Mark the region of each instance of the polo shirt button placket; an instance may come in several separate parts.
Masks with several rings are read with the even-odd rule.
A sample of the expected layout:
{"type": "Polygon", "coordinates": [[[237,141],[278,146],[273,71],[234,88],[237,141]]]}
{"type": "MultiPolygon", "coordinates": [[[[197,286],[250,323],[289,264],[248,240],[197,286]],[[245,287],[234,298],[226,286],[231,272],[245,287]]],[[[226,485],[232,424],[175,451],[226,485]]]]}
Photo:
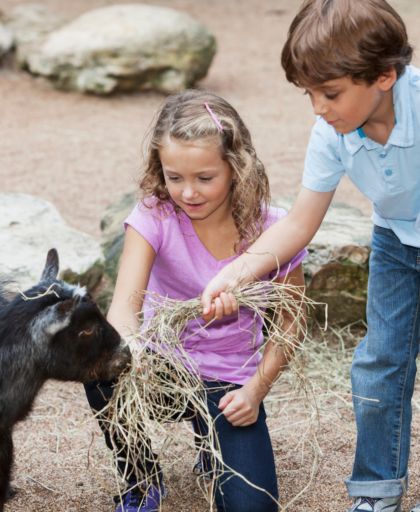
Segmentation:
{"type": "Polygon", "coordinates": [[[391,176],[393,173],[394,172],[390,169],[386,169],[385,171],[385,175],[387,176],[391,176]]]}

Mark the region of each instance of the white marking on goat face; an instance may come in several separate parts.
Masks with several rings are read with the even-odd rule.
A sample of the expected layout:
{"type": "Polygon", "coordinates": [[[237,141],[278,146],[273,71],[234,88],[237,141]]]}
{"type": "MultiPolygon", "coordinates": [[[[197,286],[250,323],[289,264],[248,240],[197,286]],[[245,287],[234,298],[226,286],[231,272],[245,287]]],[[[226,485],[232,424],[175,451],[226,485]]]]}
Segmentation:
{"type": "Polygon", "coordinates": [[[74,288],[73,293],[73,297],[79,296],[82,298],[86,296],[87,292],[87,290],[85,286],[81,287],[80,285],[76,285],[74,288]]]}
{"type": "Polygon", "coordinates": [[[80,285],[72,285],[64,282],[64,286],[66,290],[72,292],[73,296],[74,297],[79,296],[82,298],[86,296],[87,292],[87,290],[85,286],[81,287],[80,285]]]}
{"type": "Polygon", "coordinates": [[[58,332],[66,328],[70,324],[71,318],[71,312],[64,316],[59,314],[56,309],[58,304],[45,309],[33,322],[30,328],[30,332],[33,339],[36,343],[44,341],[54,336],[58,332]]]}

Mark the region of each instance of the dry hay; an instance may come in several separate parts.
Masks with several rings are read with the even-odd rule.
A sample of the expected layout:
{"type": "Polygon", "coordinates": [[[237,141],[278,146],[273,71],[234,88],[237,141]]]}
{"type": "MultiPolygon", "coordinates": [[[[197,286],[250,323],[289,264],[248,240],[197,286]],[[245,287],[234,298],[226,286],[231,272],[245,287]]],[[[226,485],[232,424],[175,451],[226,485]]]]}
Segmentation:
{"type": "MultiPolygon", "coordinates": [[[[179,417],[198,415],[206,426],[203,433],[194,433],[191,427],[191,438],[198,442],[200,452],[211,465],[197,480],[207,498],[212,511],[215,485],[211,485],[214,492],[207,492],[209,479],[213,484],[227,470],[251,483],[224,463],[214,425],[215,419],[211,417],[207,406],[206,393],[197,368],[183,346],[183,335],[189,322],[200,318],[202,313],[201,299],[197,298],[186,301],[173,300],[149,294],[146,307],[153,310],[153,318],[148,322],[143,324],[131,343],[133,362],[130,368],[123,373],[116,386],[113,398],[101,415],[106,414],[106,419],[114,447],[113,468],[121,493],[124,489],[124,481],[131,477],[146,486],[156,479],[158,471],[155,459],[150,450],[152,444],[160,460],[172,443],[186,442],[169,426],[179,421],[179,417]],[[154,467],[152,474],[146,474],[137,467],[136,462],[140,457],[154,467]],[[118,460],[122,458],[127,460],[122,481],[118,469],[118,460]],[[116,439],[125,446],[124,453],[118,452],[116,439]],[[129,462],[134,474],[129,475],[129,462]]],[[[303,366],[306,347],[310,342],[305,320],[305,306],[314,306],[314,302],[306,297],[302,288],[272,281],[251,283],[244,286],[238,285],[231,290],[241,307],[245,307],[253,312],[255,322],[259,317],[266,325],[269,333],[260,351],[271,341],[277,351],[282,350],[289,362],[289,383],[295,395],[301,395],[308,424],[304,438],[308,439],[315,452],[313,471],[316,466],[317,443],[312,424],[318,413],[312,387],[303,366]],[[285,332],[282,328],[283,317],[286,313],[293,318],[296,332],[290,327],[285,332]],[[275,311],[274,317],[269,311],[275,311]]],[[[283,509],[290,505],[283,506],[278,504],[283,509]]]]}

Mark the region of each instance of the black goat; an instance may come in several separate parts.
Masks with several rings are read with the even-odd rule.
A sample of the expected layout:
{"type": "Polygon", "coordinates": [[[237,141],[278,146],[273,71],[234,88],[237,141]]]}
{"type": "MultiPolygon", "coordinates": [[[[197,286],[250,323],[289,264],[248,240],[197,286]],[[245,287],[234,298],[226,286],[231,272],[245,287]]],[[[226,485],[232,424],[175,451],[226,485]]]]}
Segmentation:
{"type": "Polygon", "coordinates": [[[24,294],[20,294],[10,301],[5,297],[0,282],[0,512],[3,512],[5,501],[14,493],[9,487],[13,457],[12,429],[16,423],[25,419],[31,410],[35,397],[48,378],[63,381],[89,382],[100,379],[111,380],[118,376],[131,360],[130,352],[115,329],[109,324],[85,289],[57,280],[59,264],[57,251],[53,249],[48,252],[46,264],[39,283],[24,294]]]}

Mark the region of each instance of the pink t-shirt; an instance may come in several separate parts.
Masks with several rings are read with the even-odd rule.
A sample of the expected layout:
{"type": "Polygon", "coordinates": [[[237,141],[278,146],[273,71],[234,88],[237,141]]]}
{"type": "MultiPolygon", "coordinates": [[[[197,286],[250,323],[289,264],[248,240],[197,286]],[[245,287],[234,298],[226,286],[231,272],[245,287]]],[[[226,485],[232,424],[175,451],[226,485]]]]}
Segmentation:
{"type": "MultiPolygon", "coordinates": [[[[236,257],[220,261],[216,260],[206,249],[196,234],[190,219],[183,211],[180,217],[174,212],[162,219],[162,213],[156,210],[149,210],[139,203],[124,222],[125,230],[129,224],[152,246],[156,254],[151,272],[147,290],[172,299],[186,300],[198,297],[203,291],[209,281],[226,265],[236,257]]],[[[243,385],[253,376],[262,357],[258,350],[263,341],[262,322],[254,319],[254,315],[249,309],[240,308],[239,315],[233,315],[212,323],[204,330],[198,330],[205,324],[202,319],[190,321],[184,333],[184,347],[199,369],[202,379],[222,381],[243,385]]],[[[261,279],[266,280],[286,275],[300,264],[307,254],[306,248],[281,268],[279,273],[275,270],[261,279]]],[[[287,214],[286,210],[270,207],[268,218],[264,227],[268,227],[287,214]]],[[[145,305],[144,312],[145,321],[153,315],[145,305]]]]}

